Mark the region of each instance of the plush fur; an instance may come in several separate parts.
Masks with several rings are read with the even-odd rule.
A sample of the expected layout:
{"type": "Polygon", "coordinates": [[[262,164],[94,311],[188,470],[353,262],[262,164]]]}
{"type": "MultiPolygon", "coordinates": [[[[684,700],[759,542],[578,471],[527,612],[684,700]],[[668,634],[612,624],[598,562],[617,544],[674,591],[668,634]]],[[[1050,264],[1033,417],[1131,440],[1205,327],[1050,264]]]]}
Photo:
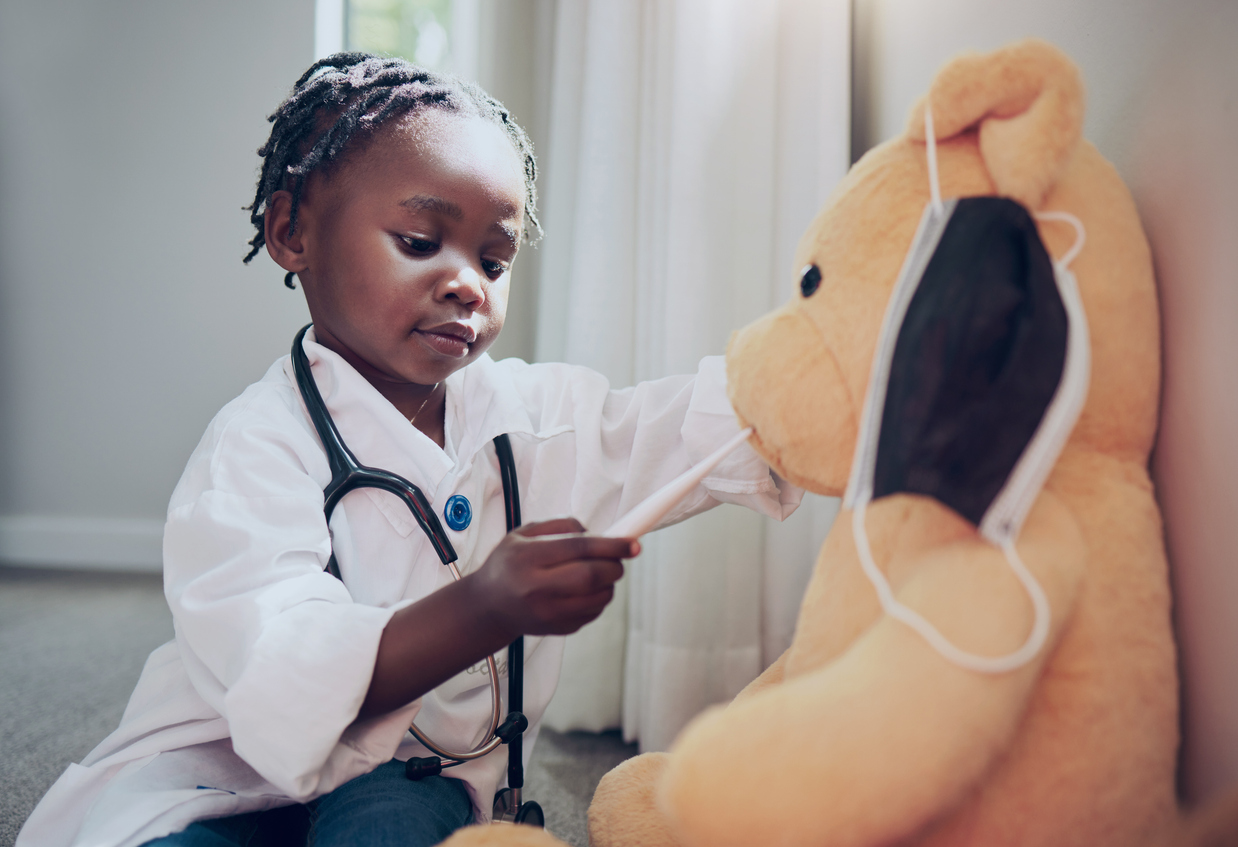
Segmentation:
{"type": "Polygon", "coordinates": [[[442,843],[442,847],[518,847],[566,847],[563,843],[540,828],[506,823],[477,824],[461,830],[442,843]]]}
{"type": "MultiPolygon", "coordinates": [[[[1159,380],[1158,318],[1151,259],[1130,195],[1114,170],[1082,136],[1083,90],[1075,65],[1048,44],[1028,40],[989,54],[958,57],[938,74],[930,88],[943,196],[1004,195],[1037,210],[1070,211],[1086,226],[1087,243],[1073,265],[1090,325],[1093,373],[1086,408],[1017,539],[1022,558],[1043,586],[1053,610],[1049,641],[1033,662],[1013,672],[988,676],[955,667],[903,624],[885,616],[859,565],[848,511],[840,514],[819,555],[789,651],[730,705],[706,711],[683,732],[670,753],[636,757],[606,776],[596,793],[589,820],[593,847],[725,847],[729,845],[1016,845],[1132,847],[1217,837],[1235,818],[1224,809],[1184,827],[1173,788],[1178,737],[1177,683],[1166,559],[1147,463],[1156,427],[1159,380]]],[[[922,99],[911,111],[907,131],[858,162],[802,238],[794,266],[818,265],[821,287],[740,331],[727,352],[731,401],[759,450],[784,477],[819,494],[841,495],[846,485],[882,316],[929,194],[922,99]]],[[[870,504],[867,525],[875,559],[897,594],[963,649],[991,656],[1021,645],[1033,623],[1030,603],[998,550],[978,537],[975,527],[932,498],[897,494],[870,504]]],[[[1068,224],[1040,222],[1041,237],[1052,256],[1061,256],[1075,240],[1068,224]]]]}

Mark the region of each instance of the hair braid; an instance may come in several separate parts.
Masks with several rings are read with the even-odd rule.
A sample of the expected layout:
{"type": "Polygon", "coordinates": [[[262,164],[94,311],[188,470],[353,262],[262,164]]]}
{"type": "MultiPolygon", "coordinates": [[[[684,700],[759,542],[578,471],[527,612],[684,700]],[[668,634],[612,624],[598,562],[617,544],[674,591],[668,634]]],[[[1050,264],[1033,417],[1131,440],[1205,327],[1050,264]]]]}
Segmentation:
{"type": "MultiPolygon", "coordinates": [[[[305,178],[316,170],[335,164],[359,132],[366,136],[391,119],[428,108],[473,113],[498,125],[507,135],[522,162],[525,185],[526,240],[535,241],[543,232],[536,214],[536,162],[530,140],[505,107],[475,84],[415,66],[403,59],[380,57],[360,52],[342,52],[317,61],[297,80],[290,95],[268,119],[273,125],[269,138],[258,150],[262,164],[253,203],[246,207],[256,231],[244,260],[247,264],[265,245],[265,215],[272,195],[283,188],[292,191],[290,230],[295,230],[305,178]]],[[[291,273],[285,277],[285,284],[292,288],[291,273]]]]}

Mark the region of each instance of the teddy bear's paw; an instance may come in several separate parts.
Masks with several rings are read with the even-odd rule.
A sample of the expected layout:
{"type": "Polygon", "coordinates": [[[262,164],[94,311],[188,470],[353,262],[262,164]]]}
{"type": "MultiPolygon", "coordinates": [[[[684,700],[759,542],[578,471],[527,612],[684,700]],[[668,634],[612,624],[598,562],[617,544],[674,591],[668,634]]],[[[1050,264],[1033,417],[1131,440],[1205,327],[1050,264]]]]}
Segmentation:
{"type": "Polygon", "coordinates": [[[680,845],[669,820],[656,805],[657,786],[669,760],[666,753],[648,753],[627,760],[604,776],[597,787],[588,815],[588,825],[591,847],[676,847],[680,845]]]}
{"type": "Polygon", "coordinates": [[[502,822],[478,824],[459,830],[442,843],[441,847],[567,847],[564,843],[539,827],[502,822]]]}

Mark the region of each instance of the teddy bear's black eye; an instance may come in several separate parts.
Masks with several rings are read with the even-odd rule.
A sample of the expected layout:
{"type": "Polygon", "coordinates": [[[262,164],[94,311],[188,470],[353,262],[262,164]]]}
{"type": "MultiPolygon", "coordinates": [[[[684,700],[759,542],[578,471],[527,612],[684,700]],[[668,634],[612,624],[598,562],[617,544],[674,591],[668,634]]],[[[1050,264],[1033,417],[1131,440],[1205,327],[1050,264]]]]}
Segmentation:
{"type": "Polygon", "coordinates": [[[802,295],[806,298],[811,296],[818,289],[822,276],[818,267],[814,264],[810,264],[803,269],[800,285],[802,295]]]}

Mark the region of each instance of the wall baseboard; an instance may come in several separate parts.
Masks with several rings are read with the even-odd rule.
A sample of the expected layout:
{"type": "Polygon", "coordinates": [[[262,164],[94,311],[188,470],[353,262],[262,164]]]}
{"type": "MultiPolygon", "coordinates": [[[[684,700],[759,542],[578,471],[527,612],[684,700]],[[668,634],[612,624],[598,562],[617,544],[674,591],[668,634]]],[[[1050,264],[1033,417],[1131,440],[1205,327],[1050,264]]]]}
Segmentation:
{"type": "Polygon", "coordinates": [[[0,564],[55,568],[135,572],[160,572],[162,565],[163,521],[144,519],[123,519],[28,515],[24,516],[0,516],[0,564]]]}

